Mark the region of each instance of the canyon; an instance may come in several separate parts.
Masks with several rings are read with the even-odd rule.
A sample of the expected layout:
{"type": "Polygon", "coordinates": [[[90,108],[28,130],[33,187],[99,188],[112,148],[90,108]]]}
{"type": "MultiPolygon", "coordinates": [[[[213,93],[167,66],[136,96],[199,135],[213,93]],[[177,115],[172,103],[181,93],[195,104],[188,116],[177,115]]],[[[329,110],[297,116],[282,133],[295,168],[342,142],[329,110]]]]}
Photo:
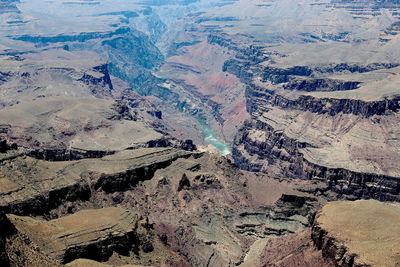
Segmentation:
{"type": "Polygon", "coordinates": [[[400,261],[399,241],[400,161],[400,5],[400,1],[298,0],[83,0],[0,0],[0,266],[278,266],[328,266],[398,266],[400,261]]]}

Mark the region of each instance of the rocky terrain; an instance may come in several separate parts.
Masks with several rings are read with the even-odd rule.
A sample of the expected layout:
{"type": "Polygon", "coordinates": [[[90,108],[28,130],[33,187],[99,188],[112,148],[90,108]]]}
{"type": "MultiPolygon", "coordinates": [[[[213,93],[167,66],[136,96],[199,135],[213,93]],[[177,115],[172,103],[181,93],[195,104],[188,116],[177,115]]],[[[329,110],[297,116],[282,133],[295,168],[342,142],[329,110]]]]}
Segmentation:
{"type": "Polygon", "coordinates": [[[328,266],[398,266],[400,262],[399,240],[400,160],[400,97],[398,85],[400,74],[399,32],[400,6],[399,1],[247,0],[169,0],[27,1],[0,0],[0,266],[254,266],[328,266]]]}
{"type": "Polygon", "coordinates": [[[312,229],[312,238],[317,246],[327,258],[334,259],[337,265],[344,266],[397,266],[400,261],[400,253],[398,245],[399,237],[398,221],[400,214],[399,204],[387,204],[369,200],[363,200],[352,202],[334,202],[327,204],[318,214],[315,223],[312,229]]]}
{"type": "Polygon", "coordinates": [[[1,181],[1,211],[11,214],[3,221],[12,229],[6,236],[5,254],[12,265],[29,264],[40,266],[39,260],[62,263],[68,263],[80,258],[87,258],[112,264],[132,264],[182,266],[206,266],[207,261],[212,266],[226,266],[236,264],[245,264],[253,259],[245,253],[251,254],[256,240],[262,240],[304,230],[311,225],[313,211],[317,210],[325,200],[335,196],[327,193],[322,185],[301,181],[295,183],[266,176],[239,171],[226,159],[202,153],[185,151],[175,148],[142,148],[131,150],[126,150],[100,158],[90,158],[72,161],[48,161],[34,158],[10,149],[3,156],[1,163],[1,181]],[[32,253],[38,253],[40,258],[32,258],[32,253]]]}
{"type": "MultiPolygon", "coordinates": [[[[331,189],[340,194],[347,195],[349,199],[362,197],[393,201],[398,201],[399,190],[398,147],[399,133],[397,127],[398,122],[399,100],[397,83],[398,75],[398,55],[392,54],[391,46],[398,42],[396,38],[382,41],[382,36],[387,35],[388,31],[379,32],[363,36],[363,41],[355,41],[362,32],[361,14],[350,18],[360,30],[346,33],[347,39],[333,38],[329,36],[306,35],[315,40],[292,40],[272,46],[261,44],[254,48],[258,52],[248,55],[243,52],[241,57],[225,62],[224,69],[228,72],[234,74],[247,84],[246,91],[247,110],[252,118],[246,121],[235,138],[233,149],[233,156],[237,165],[245,170],[283,173],[287,176],[310,179],[321,178],[328,181],[331,189]],[[367,47],[376,47],[373,56],[367,47]]],[[[361,13],[365,20],[372,20],[367,7],[362,7],[361,13]]],[[[327,6],[320,13],[332,12],[338,4],[327,6]]],[[[349,9],[352,15],[354,9],[344,5],[339,8],[349,9]]],[[[389,8],[383,3],[380,10],[389,8]]]]}

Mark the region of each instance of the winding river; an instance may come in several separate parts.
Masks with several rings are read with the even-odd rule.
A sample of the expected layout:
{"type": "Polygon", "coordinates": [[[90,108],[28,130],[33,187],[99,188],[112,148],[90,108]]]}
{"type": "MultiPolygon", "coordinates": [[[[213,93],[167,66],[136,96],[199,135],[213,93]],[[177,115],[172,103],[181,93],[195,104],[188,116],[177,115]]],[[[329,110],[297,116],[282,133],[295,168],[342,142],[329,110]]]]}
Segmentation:
{"type": "Polygon", "coordinates": [[[218,137],[218,136],[212,129],[209,125],[202,120],[199,119],[198,121],[202,127],[204,136],[205,136],[205,142],[217,148],[219,152],[222,156],[226,156],[232,152],[231,147],[218,137]]]}

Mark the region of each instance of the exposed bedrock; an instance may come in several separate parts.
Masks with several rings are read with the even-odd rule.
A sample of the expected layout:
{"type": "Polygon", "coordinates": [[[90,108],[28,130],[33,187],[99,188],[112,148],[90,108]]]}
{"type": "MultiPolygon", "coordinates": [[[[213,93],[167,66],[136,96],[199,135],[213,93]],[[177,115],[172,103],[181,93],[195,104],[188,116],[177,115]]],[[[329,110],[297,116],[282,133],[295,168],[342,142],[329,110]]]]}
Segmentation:
{"type": "Polygon", "coordinates": [[[321,250],[324,257],[333,260],[337,266],[350,267],[361,267],[372,266],[393,267],[398,266],[400,259],[400,252],[398,244],[400,240],[399,234],[400,210],[397,205],[383,203],[371,200],[366,201],[344,202],[332,202],[323,207],[317,215],[313,225],[311,237],[316,247],[321,250]]]}
{"type": "Polygon", "coordinates": [[[1,95],[0,108],[7,107],[17,104],[30,102],[34,100],[52,96],[63,96],[86,97],[92,96],[100,98],[110,98],[116,96],[123,88],[117,84],[117,86],[113,85],[112,80],[121,83],[118,79],[110,76],[109,69],[109,65],[100,60],[98,56],[93,53],[87,52],[71,52],[63,50],[57,50],[55,51],[46,51],[42,52],[25,54],[20,57],[1,56],[0,61],[3,66],[0,76],[0,93],[1,95]],[[81,61],[77,60],[78,57],[81,61]]]}
{"type": "Polygon", "coordinates": [[[153,75],[151,71],[155,68],[159,67],[163,61],[164,57],[155,45],[150,41],[149,37],[139,31],[129,30],[129,33],[114,38],[109,40],[105,40],[95,46],[96,51],[108,58],[110,70],[111,74],[129,83],[134,89],[138,93],[145,96],[155,96],[160,99],[166,101],[175,101],[179,98],[178,94],[160,85],[165,81],[153,75]]]}
{"type": "Polygon", "coordinates": [[[111,91],[113,90],[113,87],[111,79],[108,68],[108,64],[102,64],[104,65],[97,66],[92,69],[104,75],[100,77],[96,77],[92,75],[85,73],[83,75],[79,80],[85,83],[90,86],[96,85],[97,86],[91,90],[94,95],[102,93],[98,92],[99,88],[106,88],[106,90],[109,90],[108,95],[111,95],[111,91]]]}
{"type": "Polygon", "coordinates": [[[234,144],[233,155],[236,164],[241,168],[254,171],[276,171],[281,168],[285,174],[295,177],[311,179],[318,177],[329,181],[331,189],[339,193],[353,196],[357,198],[373,198],[392,201],[399,201],[400,186],[399,173],[393,160],[399,156],[396,150],[399,134],[395,127],[398,117],[400,98],[396,97],[388,100],[367,102],[361,100],[328,98],[324,99],[315,98],[311,96],[302,96],[294,100],[289,100],[282,96],[277,94],[248,89],[248,110],[253,112],[253,121],[247,121],[238,133],[234,144]],[[386,159],[384,155],[387,151],[391,156],[386,159]],[[382,127],[376,127],[379,122],[383,122],[382,127]],[[381,161],[380,156],[386,160],[381,161]]]}
{"type": "Polygon", "coordinates": [[[134,187],[138,182],[150,179],[157,168],[162,168],[168,166],[175,160],[182,157],[188,157],[193,153],[171,148],[148,148],[144,149],[123,151],[100,159],[86,159],[78,161],[54,162],[44,161],[25,156],[20,156],[2,161],[0,168],[4,178],[0,178],[0,210],[19,215],[43,215],[66,202],[81,201],[88,200],[92,195],[92,190],[100,190],[106,192],[122,191],[134,187]]]}
{"type": "Polygon", "coordinates": [[[361,82],[345,81],[336,80],[328,79],[305,79],[301,80],[293,80],[284,85],[284,89],[291,90],[296,90],[309,92],[316,91],[333,91],[352,90],[357,88],[360,83],[361,82]]]}
{"type": "Polygon", "coordinates": [[[400,261],[399,236],[400,209],[397,204],[380,202],[373,200],[360,200],[358,201],[337,201],[329,202],[320,209],[313,220],[311,229],[279,238],[271,238],[263,244],[263,251],[260,255],[258,266],[308,266],[312,267],[327,266],[356,267],[397,267],[400,261]]]}
{"type": "Polygon", "coordinates": [[[99,72],[108,72],[102,78],[86,73],[83,76],[79,77],[79,81],[90,85],[95,84],[99,85],[93,89],[93,93],[99,94],[100,84],[105,88],[112,88],[108,73],[129,83],[133,90],[142,95],[152,95],[164,100],[174,100],[178,99],[178,95],[170,90],[159,85],[164,81],[153,75],[152,71],[163,63],[164,57],[158,48],[155,46],[153,38],[133,28],[123,26],[114,30],[99,32],[83,32],[76,34],[61,34],[54,36],[26,35],[15,37],[15,39],[27,42],[33,43],[37,46],[64,45],[65,53],[78,53],[82,50],[86,50],[95,51],[103,59],[107,60],[107,65],[96,66],[94,71],[99,72]]]}
{"type": "Polygon", "coordinates": [[[357,89],[362,82],[356,81],[349,81],[326,78],[313,78],[321,74],[342,72],[359,73],[369,73],[377,70],[395,68],[398,64],[375,63],[363,66],[344,64],[329,64],[325,66],[317,67],[296,66],[285,69],[273,67],[259,67],[256,62],[249,60],[241,60],[233,59],[225,62],[223,70],[237,76],[243,82],[247,84],[246,91],[247,109],[249,113],[261,109],[268,109],[268,106],[277,106],[286,109],[295,109],[334,116],[340,113],[353,114],[368,117],[375,115],[383,115],[400,110],[400,96],[382,97],[382,100],[368,101],[343,97],[334,98],[324,97],[317,97],[310,95],[299,95],[292,97],[288,97],[287,94],[276,89],[293,90],[298,92],[333,91],[345,91],[357,89]],[[269,88],[259,86],[254,80],[254,77],[259,77],[264,81],[272,82],[273,86],[269,88]]]}
{"type": "Polygon", "coordinates": [[[123,151],[97,159],[85,159],[74,161],[44,161],[25,156],[19,156],[1,162],[0,167],[0,193],[1,209],[14,215],[7,215],[19,231],[11,240],[19,240],[21,248],[9,247],[7,255],[21,254],[20,258],[13,258],[16,266],[21,266],[21,262],[29,263],[28,259],[40,259],[25,248],[33,246],[39,255],[46,256],[38,266],[57,266],[82,257],[114,265],[115,253],[132,262],[147,265],[165,262],[167,266],[208,266],[232,266],[242,263],[247,250],[259,238],[279,237],[304,230],[309,226],[314,213],[326,199],[335,198],[324,183],[285,180],[275,179],[267,175],[244,172],[234,167],[228,159],[209,154],[190,152],[172,148],[145,148],[123,151]],[[115,212],[108,209],[91,210],[111,206],[121,207],[129,211],[115,212]],[[75,195],[80,189],[85,188],[81,196],[75,195]],[[133,216],[133,222],[125,222],[133,216]],[[23,217],[34,214],[35,218],[23,217]]]}
{"type": "Polygon", "coordinates": [[[113,154],[117,151],[88,150],[78,149],[67,149],[36,149],[28,151],[27,155],[34,158],[49,161],[64,161],[77,160],[87,158],[100,158],[104,156],[113,154]]]}
{"type": "Polygon", "coordinates": [[[228,72],[238,77],[243,83],[247,84],[252,81],[251,80],[253,76],[253,75],[248,69],[248,68],[251,64],[250,62],[246,62],[235,59],[232,59],[225,62],[222,69],[224,72],[228,72]]]}
{"type": "Polygon", "coordinates": [[[275,106],[285,108],[302,110],[322,114],[327,114],[334,116],[340,113],[359,115],[361,116],[368,117],[375,115],[383,115],[389,112],[396,112],[400,110],[400,96],[389,100],[366,102],[367,101],[348,99],[334,99],[330,98],[320,99],[308,96],[302,96],[297,100],[289,100],[277,95],[273,101],[275,106]]]}
{"type": "Polygon", "coordinates": [[[86,258],[101,261],[106,261],[115,252],[125,256],[131,253],[137,253],[141,250],[151,250],[146,243],[146,225],[138,215],[132,212],[118,208],[102,208],[104,209],[85,210],[58,219],[47,221],[37,220],[32,218],[13,215],[8,215],[9,220],[14,224],[17,230],[27,236],[31,242],[31,246],[36,246],[41,253],[61,263],[67,263],[79,258],[86,258]]]}
{"type": "Polygon", "coordinates": [[[385,69],[389,69],[394,68],[400,66],[400,64],[398,63],[383,63],[375,62],[377,63],[372,63],[364,65],[354,64],[345,63],[333,64],[329,64],[325,66],[316,67],[314,70],[317,72],[322,73],[329,73],[342,72],[347,71],[351,73],[365,73],[378,70],[385,69]]]}
{"type": "MultiPolygon", "coordinates": [[[[142,181],[149,180],[153,177],[155,172],[159,169],[165,168],[178,158],[190,157],[193,154],[189,152],[172,149],[155,148],[148,151],[145,149],[139,150],[139,155],[135,161],[133,158],[130,159],[129,168],[120,172],[112,173],[108,174],[95,171],[90,171],[88,174],[90,182],[95,190],[101,188],[103,192],[109,193],[126,190],[133,187],[138,183],[142,181]]],[[[119,156],[124,153],[128,155],[133,153],[127,152],[120,152],[120,153],[110,157],[111,159],[115,158],[116,161],[119,157],[122,161],[124,159],[119,156]]]]}
{"type": "Polygon", "coordinates": [[[54,97],[50,97],[28,103],[16,105],[0,110],[0,118],[3,122],[0,126],[0,135],[11,144],[16,143],[20,147],[25,149],[27,154],[35,158],[54,161],[75,160],[85,158],[97,158],[114,153],[121,150],[145,147],[164,147],[169,146],[180,147],[193,150],[195,146],[189,141],[178,141],[168,135],[168,129],[162,120],[148,113],[157,110],[153,107],[142,106],[147,102],[139,99],[110,100],[94,98],[54,97]],[[141,101],[141,105],[136,102],[141,101]]]}
{"type": "MultiPolygon", "coordinates": [[[[268,60],[268,56],[264,54],[256,47],[251,47],[241,53],[237,58],[228,60],[224,63],[223,70],[224,71],[234,74],[244,82],[250,82],[252,77],[258,76],[265,81],[270,81],[276,84],[283,84],[297,79],[301,77],[300,81],[302,81],[306,78],[317,81],[322,79],[313,79],[322,74],[331,74],[344,72],[355,73],[366,73],[378,70],[395,68],[399,66],[399,64],[389,63],[374,63],[366,65],[348,64],[344,63],[336,64],[329,64],[321,66],[310,67],[306,66],[296,66],[285,68],[281,68],[269,66],[260,66],[258,63],[268,60]]],[[[325,82],[327,85],[330,79],[323,79],[324,80],[329,80],[325,82]]],[[[335,88],[330,87],[332,91],[335,88]]]]}
{"type": "MultiPolygon", "coordinates": [[[[113,150],[88,150],[76,148],[65,148],[57,149],[45,148],[41,149],[32,149],[24,150],[25,154],[36,159],[44,160],[49,161],[72,161],[91,158],[101,158],[105,156],[114,154],[118,152],[113,150]]],[[[134,146],[129,147],[128,149],[148,148],[175,148],[184,150],[189,151],[196,151],[197,149],[196,145],[194,144],[192,140],[180,140],[175,138],[169,137],[162,137],[157,139],[151,140],[146,143],[138,144],[134,146]]],[[[17,145],[12,144],[16,149],[17,145]]]]}
{"type": "Polygon", "coordinates": [[[315,267],[334,267],[335,265],[333,261],[323,256],[321,251],[318,250],[311,238],[311,233],[310,228],[304,231],[279,238],[272,238],[267,241],[260,258],[260,266],[265,267],[273,266],[280,267],[300,266],[315,267]]]}
{"type": "Polygon", "coordinates": [[[14,143],[10,144],[6,141],[8,140],[1,140],[0,138],[0,153],[6,153],[8,151],[12,150],[16,150],[18,146],[14,143]]]}
{"type": "Polygon", "coordinates": [[[225,47],[232,50],[238,50],[237,46],[239,45],[230,39],[229,35],[221,35],[211,34],[207,36],[207,42],[210,44],[215,44],[220,46],[225,47]]]}
{"type": "MultiPolygon", "coordinates": [[[[308,95],[301,95],[296,98],[289,98],[273,90],[257,87],[255,84],[251,84],[246,87],[247,107],[248,111],[251,112],[259,110],[267,110],[269,106],[275,106],[285,109],[289,109],[307,111],[319,114],[328,114],[332,116],[336,116],[340,113],[359,115],[365,117],[370,117],[374,115],[384,115],[400,111],[400,96],[392,97],[387,99],[374,101],[366,101],[358,99],[334,98],[320,98],[308,95]]],[[[341,84],[340,86],[356,86],[357,82],[348,82],[348,85],[341,84]]],[[[324,91],[320,86],[318,90],[324,91]]],[[[286,86],[290,86],[289,82],[286,86]]]]}
{"type": "Polygon", "coordinates": [[[5,214],[2,212],[0,212],[0,230],[1,228],[0,237],[0,265],[6,267],[10,266],[9,263],[9,259],[6,250],[6,238],[15,231],[12,225],[9,221],[5,214]]]}
{"type": "Polygon", "coordinates": [[[243,169],[253,171],[276,172],[283,172],[283,174],[292,177],[311,179],[323,179],[329,182],[329,188],[335,192],[351,197],[362,198],[374,198],[382,200],[395,201],[400,201],[400,182],[399,177],[387,175],[380,173],[366,172],[362,172],[362,165],[358,171],[350,168],[342,167],[335,167],[335,164],[328,164],[323,161],[319,164],[317,159],[305,156],[307,149],[314,147],[310,143],[289,137],[282,131],[275,129],[267,123],[259,120],[257,121],[247,121],[237,135],[234,144],[233,155],[236,165],[243,169]]]}
{"type": "Polygon", "coordinates": [[[280,64],[265,62],[261,64],[246,57],[226,61],[223,70],[232,73],[246,83],[246,105],[251,117],[237,133],[233,147],[233,156],[236,165],[245,170],[273,173],[282,173],[286,176],[307,179],[322,179],[328,182],[331,190],[348,198],[372,198],[391,201],[400,201],[400,170],[398,166],[400,133],[397,126],[399,121],[400,99],[394,86],[385,83],[393,75],[397,78],[398,64],[393,63],[347,64],[348,63],[302,66],[294,66],[286,63],[280,64]]]}

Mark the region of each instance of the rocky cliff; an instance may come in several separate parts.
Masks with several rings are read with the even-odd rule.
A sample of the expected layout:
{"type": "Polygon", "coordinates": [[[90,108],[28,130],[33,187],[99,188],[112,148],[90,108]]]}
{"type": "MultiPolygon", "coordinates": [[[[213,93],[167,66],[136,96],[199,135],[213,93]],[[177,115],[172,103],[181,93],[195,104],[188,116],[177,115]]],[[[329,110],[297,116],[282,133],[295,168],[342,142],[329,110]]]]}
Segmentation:
{"type": "Polygon", "coordinates": [[[74,159],[85,157],[99,157],[124,149],[120,146],[122,137],[130,139],[131,141],[122,142],[126,148],[131,147],[145,147],[149,141],[163,139],[162,128],[157,128],[156,123],[151,124],[145,119],[153,116],[136,108],[130,108],[128,102],[98,99],[94,98],[74,98],[56,97],[37,100],[28,104],[21,104],[2,110],[3,135],[8,141],[16,143],[20,146],[33,151],[29,154],[39,158],[58,160],[74,159]]]}
{"type": "Polygon", "coordinates": [[[151,251],[153,248],[146,244],[145,239],[140,237],[140,230],[145,234],[146,228],[145,221],[141,222],[139,216],[123,209],[115,208],[103,208],[105,209],[87,210],[81,211],[74,214],[50,221],[42,221],[29,218],[12,215],[8,217],[11,223],[15,225],[17,231],[26,234],[32,243],[31,246],[37,246],[40,252],[62,263],[69,262],[74,259],[79,258],[91,258],[95,260],[102,261],[106,260],[111,256],[114,251],[124,255],[132,251],[137,251],[142,249],[151,251]]]}
{"type": "Polygon", "coordinates": [[[335,262],[336,266],[356,267],[361,266],[397,266],[400,261],[400,255],[398,246],[399,236],[398,226],[400,221],[400,214],[398,205],[392,204],[385,204],[374,201],[358,201],[354,202],[332,202],[325,206],[317,215],[312,231],[312,239],[316,246],[321,250],[324,257],[331,259],[335,262]]]}
{"type": "MultiPolygon", "coordinates": [[[[398,147],[399,134],[395,126],[399,118],[399,100],[396,87],[391,83],[386,85],[387,77],[383,70],[388,69],[396,76],[399,69],[397,63],[372,63],[364,65],[348,64],[328,64],[320,65],[283,67],[266,66],[244,56],[241,60],[227,61],[223,70],[233,73],[247,83],[246,92],[247,109],[252,119],[244,123],[234,140],[233,156],[237,165],[245,170],[283,173],[292,177],[311,179],[323,179],[328,181],[331,190],[352,198],[374,198],[382,200],[399,201],[399,172],[393,159],[398,158],[398,147]],[[375,90],[379,83],[384,84],[379,91],[375,90]],[[345,80],[355,76],[359,80],[345,80]],[[380,81],[371,80],[372,76],[380,81]]],[[[274,55],[277,59],[283,57],[274,55]]]]}
{"type": "Polygon", "coordinates": [[[91,187],[95,190],[101,189],[109,193],[127,189],[140,182],[151,178],[156,169],[167,166],[180,157],[189,157],[191,152],[159,148],[149,148],[122,153],[107,157],[102,160],[90,159],[77,162],[71,161],[57,162],[39,161],[33,158],[19,155],[2,159],[2,173],[6,178],[1,179],[2,189],[1,209],[6,212],[21,215],[45,214],[68,201],[88,200],[92,196],[91,187]],[[119,161],[119,168],[114,164],[119,161]],[[113,171],[109,171],[110,167],[113,171]],[[34,179],[31,177],[39,177],[34,179]]]}
{"type": "Polygon", "coordinates": [[[329,201],[371,198],[387,201],[399,201],[400,190],[398,161],[400,148],[399,115],[400,56],[398,19],[400,7],[394,1],[267,1],[251,0],[89,1],[72,0],[60,1],[0,1],[0,116],[0,266],[205,266],[358,266],[368,261],[398,263],[397,237],[388,233],[397,233],[398,217],[390,205],[381,206],[375,202],[354,202],[342,204],[329,201]],[[232,156],[223,157],[206,151],[229,153],[232,144],[232,156]]]}
{"type": "Polygon", "coordinates": [[[1,187],[1,211],[8,213],[7,217],[15,229],[6,240],[2,258],[13,266],[23,264],[68,263],[80,258],[88,258],[113,265],[128,264],[165,264],[169,266],[207,266],[207,262],[217,265],[247,264],[246,252],[253,249],[252,244],[259,238],[279,237],[300,231],[310,226],[312,215],[326,199],[336,198],[327,189],[326,185],[306,182],[292,183],[288,180],[280,180],[265,175],[246,173],[235,168],[227,159],[207,154],[190,152],[172,148],[144,148],[124,151],[100,158],[71,161],[44,161],[20,154],[6,154],[0,163],[1,172],[4,178],[0,179],[1,187]],[[111,208],[117,206],[125,209],[111,208]]]}

